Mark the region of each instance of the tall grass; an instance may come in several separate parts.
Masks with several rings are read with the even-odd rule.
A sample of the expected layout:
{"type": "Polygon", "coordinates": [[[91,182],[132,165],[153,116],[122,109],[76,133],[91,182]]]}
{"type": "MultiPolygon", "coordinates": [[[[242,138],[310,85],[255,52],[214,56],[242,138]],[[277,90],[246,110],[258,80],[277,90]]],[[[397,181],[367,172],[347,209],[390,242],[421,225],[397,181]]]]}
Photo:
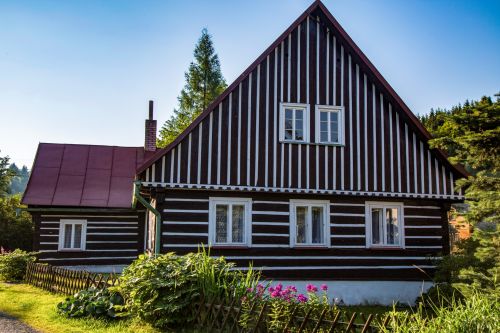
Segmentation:
{"type": "Polygon", "coordinates": [[[261,276],[259,272],[254,270],[251,265],[246,271],[239,271],[234,269],[234,264],[226,262],[225,257],[210,257],[210,248],[206,249],[202,246],[200,246],[196,255],[192,257],[193,261],[190,264],[197,277],[197,282],[200,289],[206,300],[216,300],[221,301],[229,299],[242,297],[246,292],[248,288],[252,288],[256,286],[261,276]]]}
{"type": "Polygon", "coordinates": [[[500,332],[500,304],[499,300],[484,294],[476,291],[464,300],[460,301],[452,299],[447,307],[435,304],[431,304],[429,308],[420,307],[412,313],[408,313],[391,311],[391,319],[387,328],[381,328],[381,332],[408,333],[432,333],[436,332],[445,333],[495,333],[500,332]]]}

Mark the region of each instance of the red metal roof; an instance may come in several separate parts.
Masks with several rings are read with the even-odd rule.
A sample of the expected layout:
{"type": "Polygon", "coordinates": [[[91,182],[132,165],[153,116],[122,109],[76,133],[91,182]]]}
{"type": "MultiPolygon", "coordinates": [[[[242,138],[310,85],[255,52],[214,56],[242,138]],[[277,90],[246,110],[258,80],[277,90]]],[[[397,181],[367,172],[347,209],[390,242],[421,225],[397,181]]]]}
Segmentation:
{"type": "Polygon", "coordinates": [[[89,145],[39,143],[38,149],[29,182],[22,201],[25,205],[118,208],[127,208],[131,207],[133,189],[133,182],[136,174],[136,170],[146,159],[150,154],[145,152],[143,147],[128,147],[89,145]]]}

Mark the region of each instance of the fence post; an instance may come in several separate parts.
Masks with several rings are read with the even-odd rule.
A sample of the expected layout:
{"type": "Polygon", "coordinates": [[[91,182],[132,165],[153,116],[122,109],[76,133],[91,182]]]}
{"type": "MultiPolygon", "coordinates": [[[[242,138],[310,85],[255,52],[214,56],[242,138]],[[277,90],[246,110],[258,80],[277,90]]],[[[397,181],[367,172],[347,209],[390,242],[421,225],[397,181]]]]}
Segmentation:
{"type": "Polygon", "coordinates": [[[371,313],[368,317],[362,330],[361,333],[363,333],[367,332],[370,327],[370,324],[373,318],[373,316],[371,313]]]}
{"type": "Polygon", "coordinates": [[[258,328],[263,316],[266,309],[266,303],[264,303],[259,314],[259,316],[253,331],[253,333],[256,333],[258,329],[258,328]]]}
{"type": "Polygon", "coordinates": [[[352,315],[350,320],[346,329],[346,332],[349,332],[353,326],[355,319],[357,315],[355,311],[352,315]]]}
{"type": "Polygon", "coordinates": [[[318,320],[318,321],[312,332],[312,333],[316,333],[319,329],[321,325],[321,323],[328,310],[326,307],[322,312],[319,319],[318,320]]]}
{"type": "Polygon", "coordinates": [[[298,331],[298,333],[301,333],[305,327],[309,318],[310,315],[312,311],[312,309],[309,309],[305,316],[301,325],[298,331]]]}

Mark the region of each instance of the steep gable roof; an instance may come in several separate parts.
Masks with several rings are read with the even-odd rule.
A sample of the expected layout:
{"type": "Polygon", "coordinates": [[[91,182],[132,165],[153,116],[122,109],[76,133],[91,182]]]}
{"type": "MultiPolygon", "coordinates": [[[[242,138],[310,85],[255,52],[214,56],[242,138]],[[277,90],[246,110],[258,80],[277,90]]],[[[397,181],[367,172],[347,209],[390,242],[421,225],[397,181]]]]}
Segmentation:
{"type": "MultiPolygon", "coordinates": [[[[168,152],[177,145],[197,126],[225,99],[234,91],[249,74],[256,69],[258,65],[270,55],[276,47],[282,43],[294,29],[295,29],[311,14],[319,11],[328,21],[353,51],[360,61],[368,70],[385,90],[392,100],[403,112],[409,122],[426,141],[432,138],[430,134],[390,85],[345,31],[321,1],[317,0],[307,8],[264,52],[213,102],[171,143],[166,147],[159,150],[139,167],[136,174],[140,174],[157,161],[168,152]]],[[[454,165],[449,162],[445,153],[438,149],[434,149],[441,160],[457,173],[465,178],[468,174],[462,166],[458,165],[454,165]]]]}

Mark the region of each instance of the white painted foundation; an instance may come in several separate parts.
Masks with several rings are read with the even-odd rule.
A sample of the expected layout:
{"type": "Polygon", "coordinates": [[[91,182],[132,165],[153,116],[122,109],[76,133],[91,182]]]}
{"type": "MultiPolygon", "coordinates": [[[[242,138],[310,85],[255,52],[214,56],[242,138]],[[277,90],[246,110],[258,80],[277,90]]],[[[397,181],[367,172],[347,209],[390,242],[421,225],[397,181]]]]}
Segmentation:
{"type": "Polygon", "coordinates": [[[90,272],[99,273],[121,273],[126,266],[127,268],[127,265],[78,265],[76,266],[62,266],[65,268],[72,270],[82,270],[90,272]]]}
{"type": "Polygon", "coordinates": [[[307,281],[285,280],[272,281],[272,287],[278,283],[282,283],[284,287],[290,285],[294,285],[298,289],[298,293],[302,293],[306,294],[306,286],[310,283],[318,287],[318,293],[321,294],[320,286],[325,283],[328,287],[327,295],[332,301],[341,302],[346,305],[386,305],[391,306],[397,302],[407,305],[414,305],[416,298],[429,289],[434,284],[429,281],[337,281],[307,281]]]}

